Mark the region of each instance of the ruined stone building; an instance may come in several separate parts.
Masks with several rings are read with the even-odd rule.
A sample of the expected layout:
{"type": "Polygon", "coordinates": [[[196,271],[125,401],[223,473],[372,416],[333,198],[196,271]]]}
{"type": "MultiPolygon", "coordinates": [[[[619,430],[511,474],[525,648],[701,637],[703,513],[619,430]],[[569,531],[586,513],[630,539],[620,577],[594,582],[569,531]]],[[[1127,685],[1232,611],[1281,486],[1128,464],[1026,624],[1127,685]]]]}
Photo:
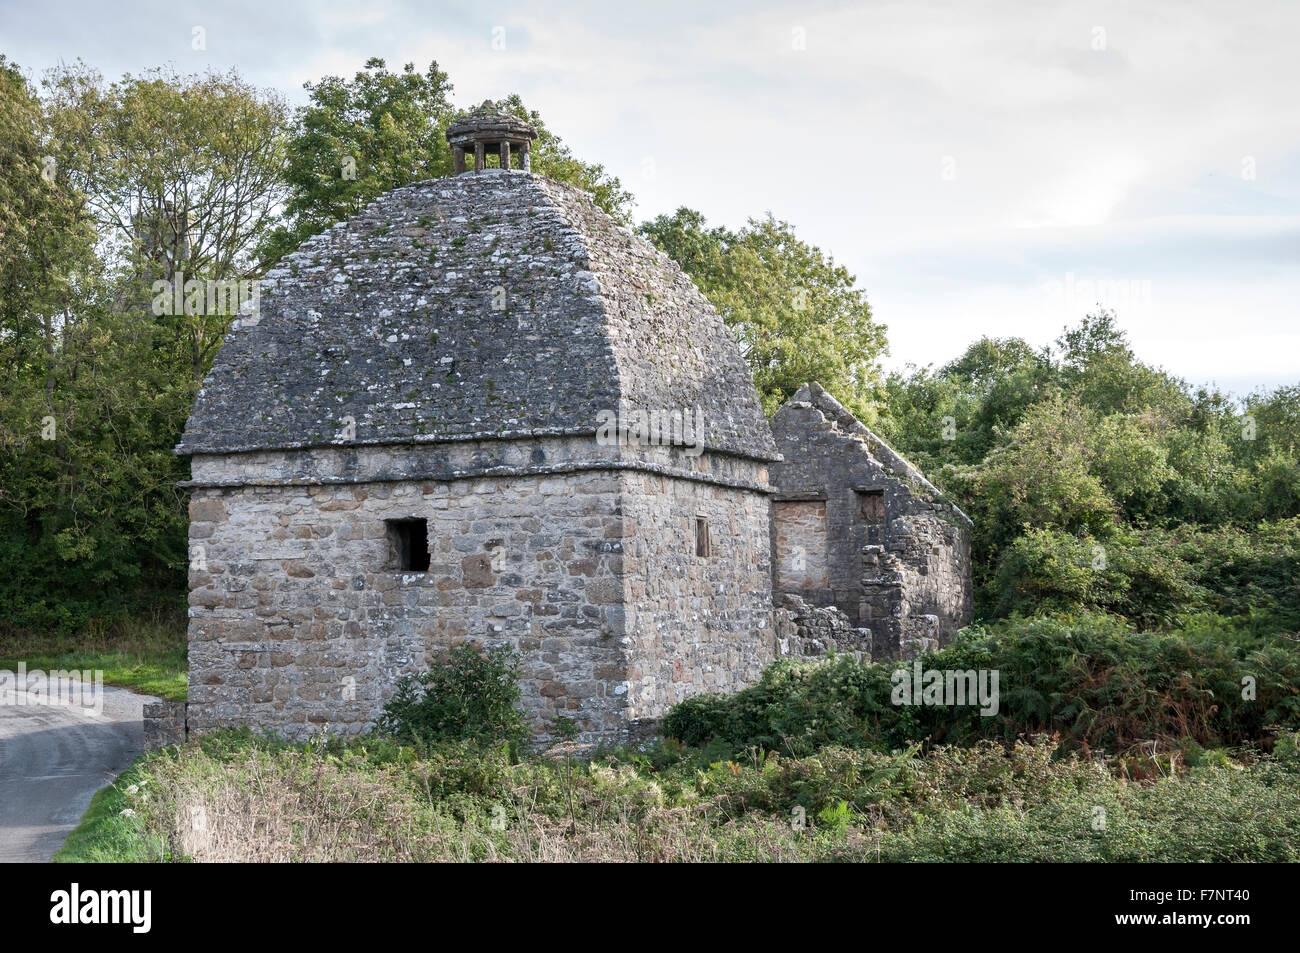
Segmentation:
{"type": "Polygon", "coordinates": [[[944,642],[970,620],[973,612],[970,567],[970,519],[953,504],[941,502],[939,491],[916,469],[815,383],[805,385],[774,415],[771,425],[783,461],[772,466],[771,530],[777,603],[799,609],[804,605],[835,608],[857,628],[868,630],[871,638],[859,640],[877,657],[895,657],[944,642]]]}
{"type": "Polygon", "coordinates": [[[889,653],[915,637],[943,637],[970,616],[967,526],[959,512],[935,503],[933,488],[815,386],[803,389],[768,425],[740,350],[716,312],[675,263],[602,212],[588,194],[529,172],[530,127],[514,118],[481,110],[449,130],[458,175],[396,188],[287,256],[263,283],[257,310],[234,323],[201,390],[177,452],[192,459],[189,729],[252,723],[291,737],[362,730],[374,721],[401,675],[425,669],[437,653],[461,641],[512,645],[521,654],[523,702],[539,734],[560,714],[575,719],[586,741],[630,739],[688,694],[732,691],[751,683],[777,655],[812,650],[806,626],[829,617],[871,650],[889,653]]]}

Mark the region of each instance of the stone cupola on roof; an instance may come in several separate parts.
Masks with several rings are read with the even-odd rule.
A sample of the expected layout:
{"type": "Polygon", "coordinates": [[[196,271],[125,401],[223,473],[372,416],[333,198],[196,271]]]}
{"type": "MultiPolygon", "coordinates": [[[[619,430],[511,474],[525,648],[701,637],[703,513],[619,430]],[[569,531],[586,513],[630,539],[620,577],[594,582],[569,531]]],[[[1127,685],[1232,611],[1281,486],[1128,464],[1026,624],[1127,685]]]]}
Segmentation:
{"type": "Polygon", "coordinates": [[[457,175],[466,171],[465,155],[468,150],[474,156],[474,171],[481,171],[486,167],[485,158],[487,151],[491,150],[499,155],[501,169],[510,169],[512,149],[519,157],[517,167],[524,171],[531,171],[531,141],[536,138],[536,130],[525,121],[501,111],[490,101],[486,101],[461,119],[449,125],[446,135],[453,152],[454,171],[457,175]]]}

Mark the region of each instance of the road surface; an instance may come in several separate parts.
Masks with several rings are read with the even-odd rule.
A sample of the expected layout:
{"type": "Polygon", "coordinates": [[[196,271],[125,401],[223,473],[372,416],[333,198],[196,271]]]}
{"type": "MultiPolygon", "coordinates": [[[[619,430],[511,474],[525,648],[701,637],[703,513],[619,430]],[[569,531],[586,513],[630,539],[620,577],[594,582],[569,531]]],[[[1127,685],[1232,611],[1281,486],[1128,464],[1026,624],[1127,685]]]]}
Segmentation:
{"type": "Polygon", "coordinates": [[[142,706],[157,699],[106,686],[102,690],[102,711],[97,713],[85,704],[50,704],[40,701],[48,682],[28,682],[26,688],[8,672],[0,674],[0,687],[18,683],[18,692],[0,689],[0,862],[48,862],[86,811],[93,794],[118,776],[143,749],[142,706]]]}

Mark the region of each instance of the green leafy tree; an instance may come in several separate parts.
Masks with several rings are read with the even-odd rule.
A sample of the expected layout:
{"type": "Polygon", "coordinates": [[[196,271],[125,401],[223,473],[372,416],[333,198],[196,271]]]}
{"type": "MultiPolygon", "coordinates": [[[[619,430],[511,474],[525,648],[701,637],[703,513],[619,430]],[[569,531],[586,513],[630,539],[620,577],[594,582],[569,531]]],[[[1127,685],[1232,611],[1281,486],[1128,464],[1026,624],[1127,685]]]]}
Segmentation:
{"type": "Polygon", "coordinates": [[[1188,402],[1185,383],[1137,360],[1113,311],[1100,309],[1083,318],[1077,326],[1065,329],[1056,342],[1060,353],[1060,371],[1063,387],[1075,395],[1080,402],[1100,413],[1158,411],[1171,418],[1186,415],[1188,402]]]}
{"type": "Polygon", "coordinates": [[[51,72],[39,100],[11,69],[3,70],[5,149],[14,158],[0,166],[1,216],[29,233],[5,229],[0,266],[15,294],[6,297],[0,344],[0,487],[0,620],[33,628],[77,626],[160,605],[183,605],[186,558],[186,500],[175,484],[186,477],[186,465],[172,455],[200,379],[234,312],[155,313],[151,292],[153,280],[233,278],[254,274],[253,250],[281,195],[276,137],[283,129],[283,111],[274,96],[259,93],[232,75],[187,78],[161,72],[106,85],[98,75],[80,65],[51,72]]]}
{"type": "Polygon", "coordinates": [[[1093,432],[1097,417],[1071,404],[1059,393],[1033,406],[1013,432],[1010,444],[993,452],[980,466],[976,491],[985,502],[986,510],[997,522],[995,532],[1010,534],[1016,526],[1041,527],[1105,535],[1114,524],[1118,509],[1094,470],[1095,456],[1093,432]]]}
{"type": "Polygon", "coordinates": [[[1005,442],[1005,434],[1017,425],[1029,406],[1050,393],[1056,382],[1056,370],[1047,351],[1036,351],[1020,338],[983,338],[973,343],[962,356],[935,371],[928,367],[890,374],[886,382],[886,410],[879,422],[881,433],[908,452],[914,462],[937,475],[944,467],[977,465],[991,450],[1005,442]]]}
{"type": "Polygon", "coordinates": [[[829,255],[799,239],[790,224],[768,215],[735,232],[719,227],[709,228],[700,213],[683,207],[671,215],[662,215],[640,226],[641,233],[681,265],[718,310],[739,341],[750,366],[766,412],[770,415],[805,382],[817,381],[865,422],[874,421],[880,382],[878,360],[886,351],[885,327],[875,321],[863,291],[856,287],[855,277],[829,255]]]}
{"type": "Polygon", "coordinates": [[[1254,494],[1240,483],[1245,473],[1239,467],[1233,448],[1242,449],[1236,404],[1230,395],[1202,387],[1192,395],[1185,416],[1167,426],[1160,440],[1166,452],[1171,477],[1166,481],[1160,508],[1160,520],[1169,523],[1213,523],[1236,519],[1247,509],[1253,509],[1254,494]]]}
{"type": "Polygon", "coordinates": [[[1146,515],[1159,507],[1158,498],[1166,483],[1176,475],[1168,463],[1168,452],[1163,443],[1161,421],[1153,414],[1112,414],[1099,419],[1090,435],[1092,469],[1112,499],[1116,500],[1130,518],[1146,515]]]}
{"type": "MultiPolygon", "coordinates": [[[[282,179],[288,110],[277,93],[258,91],[234,73],[183,76],[164,69],[106,84],[98,74],[80,64],[51,71],[46,80],[51,134],[59,145],[58,161],[68,170],[69,184],[84,196],[99,233],[101,248],[118,281],[118,308],[156,310],[153,284],[157,280],[231,282],[260,276],[255,250],[277,218],[286,193],[282,179]]],[[[156,315],[195,382],[200,381],[238,309],[223,298],[220,308],[208,308],[205,294],[204,305],[156,315]]]]}
{"type": "Polygon", "coordinates": [[[168,450],[177,432],[171,425],[189,397],[177,400],[172,371],[160,359],[154,324],[137,313],[114,310],[114,282],[95,250],[97,235],[90,197],[79,188],[75,165],[65,161],[51,105],[41,102],[12,64],[0,63],[0,283],[0,497],[0,619],[9,624],[46,626],[73,625],[116,611],[133,598],[157,594],[160,585],[174,594],[183,578],[174,568],[183,558],[183,514],[173,482],[181,476],[168,450]]]}
{"type": "Polygon", "coordinates": [[[383,59],[371,57],[352,79],[331,75],[303,86],[310,93],[310,104],[298,112],[296,127],[287,148],[285,178],[291,193],[285,209],[288,221],[276,229],[261,247],[261,258],[272,263],[313,235],[361,211],[367,203],[390,189],[421,180],[451,174],[451,154],[445,139],[445,128],[453,111],[449,98],[453,85],[435,61],[421,74],[410,62],[399,72],[389,72],[383,59]]]}

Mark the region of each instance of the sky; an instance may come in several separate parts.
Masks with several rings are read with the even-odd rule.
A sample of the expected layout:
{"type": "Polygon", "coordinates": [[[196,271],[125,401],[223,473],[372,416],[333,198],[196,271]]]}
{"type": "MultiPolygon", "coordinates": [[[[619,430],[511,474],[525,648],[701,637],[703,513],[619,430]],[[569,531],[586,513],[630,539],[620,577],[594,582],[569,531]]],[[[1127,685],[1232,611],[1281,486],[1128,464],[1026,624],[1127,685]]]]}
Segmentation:
{"type": "Polygon", "coordinates": [[[890,338],[889,368],[944,364],[981,336],[1020,336],[1039,347],[1100,304],[1113,308],[1139,356],[1198,386],[1211,383],[1239,394],[1300,381],[1300,3],[1290,0],[1102,2],[657,2],[420,3],[374,0],[237,3],[0,0],[0,51],[31,73],[80,58],[110,79],[166,64],[184,73],[235,67],[248,80],[304,103],[303,84],[329,74],[352,76],[370,56],[423,68],[433,59],[450,75],[459,107],[517,92],[584,160],[602,163],[636,195],[638,221],[686,205],[733,229],[770,211],[855,274],[890,338]]]}

